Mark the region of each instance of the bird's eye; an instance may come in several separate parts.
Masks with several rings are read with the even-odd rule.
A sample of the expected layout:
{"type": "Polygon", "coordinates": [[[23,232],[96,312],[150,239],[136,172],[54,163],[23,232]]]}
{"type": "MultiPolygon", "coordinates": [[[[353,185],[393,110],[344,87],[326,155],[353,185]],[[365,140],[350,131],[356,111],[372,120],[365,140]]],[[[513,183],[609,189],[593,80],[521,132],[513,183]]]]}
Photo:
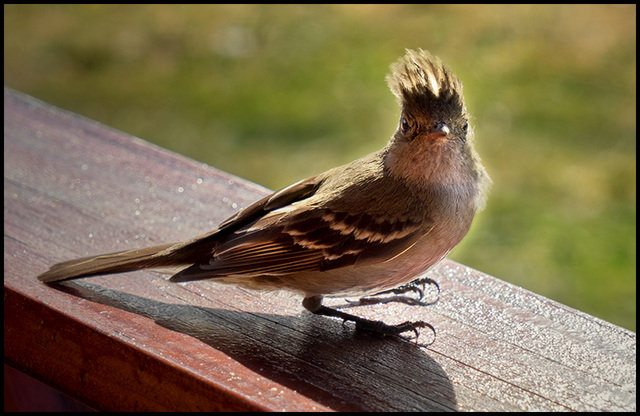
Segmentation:
{"type": "Polygon", "coordinates": [[[402,116],[400,124],[400,129],[403,134],[407,134],[408,133],[410,129],[410,125],[406,118],[402,116]]]}
{"type": "Polygon", "coordinates": [[[468,121],[466,121],[463,127],[463,132],[466,133],[467,133],[468,129],[468,121]]]}

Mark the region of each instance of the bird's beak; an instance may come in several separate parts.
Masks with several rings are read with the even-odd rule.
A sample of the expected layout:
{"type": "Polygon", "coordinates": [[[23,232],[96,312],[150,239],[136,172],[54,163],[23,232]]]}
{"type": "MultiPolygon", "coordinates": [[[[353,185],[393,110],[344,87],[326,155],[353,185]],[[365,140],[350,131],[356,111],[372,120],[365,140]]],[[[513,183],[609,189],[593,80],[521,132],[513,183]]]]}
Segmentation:
{"type": "Polygon", "coordinates": [[[427,131],[427,136],[432,139],[443,138],[449,135],[451,132],[450,128],[444,123],[439,123],[436,127],[431,130],[427,131]]]}

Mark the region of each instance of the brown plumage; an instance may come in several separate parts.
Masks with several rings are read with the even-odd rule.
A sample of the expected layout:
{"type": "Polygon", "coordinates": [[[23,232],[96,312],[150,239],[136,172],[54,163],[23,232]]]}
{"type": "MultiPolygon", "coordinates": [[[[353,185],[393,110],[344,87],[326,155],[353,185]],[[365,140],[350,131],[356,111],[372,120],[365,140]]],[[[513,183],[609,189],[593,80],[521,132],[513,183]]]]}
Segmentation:
{"type": "Polygon", "coordinates": [[[369,321],[321,306],[322,297],[371,294],[409,283],[446,255],[466,234],[476,211],[482,207],[486,188],[489,180],[472,145],[472,135],[462,95],[462,85],[450,70],[426,51],[410,51],[393,66],[387,81],[402,108],[399,126],[386,147],[361,159],[298,182],[256,202],[221,224],[216,230],[189,241],[80,259],[57,264],[38,278],[48,283],[98,274],[117,273],[152,267],[186,266],[170,279],[175,282],[209,279],[224,283],[232,283],[255,289],[286,289],[300,292],[306,297],[302,304],[312,312],[355,321],[358,328],[389,334],[395,334],[429,325],[423,322],[409,323],[393,326],[369,321]]]}

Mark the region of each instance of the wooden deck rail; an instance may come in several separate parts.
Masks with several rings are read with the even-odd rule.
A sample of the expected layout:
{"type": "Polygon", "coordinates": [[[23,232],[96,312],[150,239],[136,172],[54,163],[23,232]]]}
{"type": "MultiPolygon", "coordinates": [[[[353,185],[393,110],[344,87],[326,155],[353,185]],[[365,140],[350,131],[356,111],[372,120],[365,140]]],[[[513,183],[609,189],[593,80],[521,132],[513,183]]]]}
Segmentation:
{"type": "Polygon", "coordinates": [[[438,303],[427,308],[398,304],[361,306],[353,313],[385,321],[426,320],[437,328],[437,341],[428,347],[356,333],[351,325],[303,311],[299,296],[281,292],[259,293],[207,282],[171,284],[163,272],[147,271],[82,279],[51,288],[36,280],[36,276],[56,262],[81,256],[183,239],[208,231],[239,209],[268,192],[264,188],[12,90],[4,88],[4,345],[5,363],[44,382],[93,408],[104,410],[240,410],[435,411],[462,410],[487,411],[636,411],[636,334],[454,262],[445,260],[431,274],[443,290],[438,303]]]}

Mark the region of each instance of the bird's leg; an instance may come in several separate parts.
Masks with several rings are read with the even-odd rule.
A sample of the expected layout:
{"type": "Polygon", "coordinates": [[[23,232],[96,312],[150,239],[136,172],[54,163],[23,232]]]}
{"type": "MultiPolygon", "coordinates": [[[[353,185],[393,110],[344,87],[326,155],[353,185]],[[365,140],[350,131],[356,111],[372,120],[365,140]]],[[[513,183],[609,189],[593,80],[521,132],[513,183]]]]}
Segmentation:
{"type": "Polygon", "coordinates": [[[306,309],[315,314],[339,318],[345,321],[351,321],[356,323],[356,330],[366,331],[387,336],[397,336],[405,332],[412,331],[416,334],[416,342],[419,335],[418,328],[430,328],[435,333],[434,327],[430,324],[423,321],[409,321],[395,325],[388,325],[383,322],[370,320],[356,316],[322,305],[322,296],[306,297],[303,301],[303,305],[306,309]]]}
{"type": "Polygon", "coordinates": [[[424,294],[424,290],[427,284],[434,285],[437,291],[438,296],[440,293],[440,288],[437,282],[430,278],[426,277],[421,277],[411,282],[396,288],[377,293],[369,297],[365,297],[361,298],[357,301],[347,301],[352,305],[356,306],[376,304],[381,304],[393,302],[399,302],[411,305],[426,306],[434,304],[437,302],[437,298],[431,302],[423,302],[424,294]],[[403,295],[409,292],[414,292],[418,294],[418,299],[408,296],[403,295]],[[398,296],[380,297],[382,295],[386,295],[387,294],[402,295],[398,296]]]}

